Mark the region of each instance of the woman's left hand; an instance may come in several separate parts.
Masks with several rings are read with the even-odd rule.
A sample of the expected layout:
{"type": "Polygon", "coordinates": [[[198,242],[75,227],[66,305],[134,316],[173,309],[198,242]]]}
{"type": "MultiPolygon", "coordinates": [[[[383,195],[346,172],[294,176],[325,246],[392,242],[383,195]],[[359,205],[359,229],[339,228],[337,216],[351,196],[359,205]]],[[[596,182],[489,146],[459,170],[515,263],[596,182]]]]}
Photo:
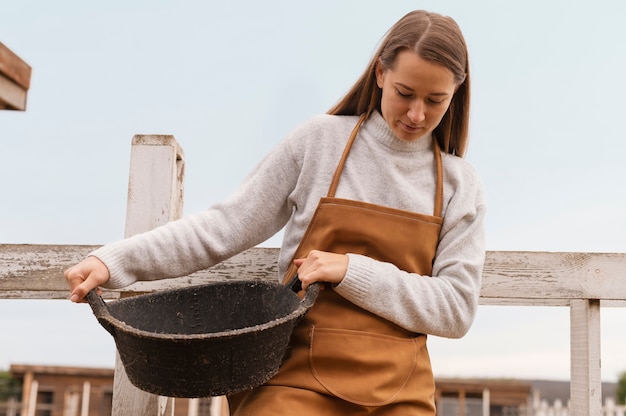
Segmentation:
{"type": "Polygon", "coordinates": [[[298,269],[298,275],[299,279],[302,283],[302,288],[305,289],[311,284],[315,282],[329,282],[336,285],[342,281],[347,271],[349,261],[348,256],[344,255],[316,250],[312,250],[306,258],[293,260],[298,269]]]}

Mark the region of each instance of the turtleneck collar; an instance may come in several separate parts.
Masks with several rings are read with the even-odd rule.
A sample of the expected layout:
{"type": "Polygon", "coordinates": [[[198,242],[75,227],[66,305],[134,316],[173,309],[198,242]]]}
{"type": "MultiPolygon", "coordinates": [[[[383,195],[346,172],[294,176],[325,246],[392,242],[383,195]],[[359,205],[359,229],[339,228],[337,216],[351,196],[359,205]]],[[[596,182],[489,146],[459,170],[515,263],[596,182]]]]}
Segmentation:
{"type": "Polygon", "coordinates": [[[394,151],[409,152],[415,152],[432,150],[432,135],[429,134],[418,139],[410,141],[399,139],[393,132],[386,121],[378,111],[374,111],[364,123],[361,128],[363,132],[371,136],[378,142],[394,151]]]}

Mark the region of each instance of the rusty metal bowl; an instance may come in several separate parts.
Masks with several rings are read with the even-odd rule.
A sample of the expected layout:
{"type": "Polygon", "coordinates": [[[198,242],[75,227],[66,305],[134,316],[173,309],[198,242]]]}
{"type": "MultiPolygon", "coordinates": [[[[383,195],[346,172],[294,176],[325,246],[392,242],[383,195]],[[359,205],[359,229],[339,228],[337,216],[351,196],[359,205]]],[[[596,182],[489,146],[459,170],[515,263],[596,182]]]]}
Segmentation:
{"type": "Polygon", "coordinates": [[[113,337],[126,373],[132,384],[147,392],[170,397],[203,397],[230,394],[259,386],[276,374],[285,354],[291,334],[296,323],[312,306],[319,291],[319,285],[309,286],[302,300],[290,286],[258,280],[234,280],[167,290],[106,302],[93,290],[88,294],[87,299],[97,320],[113,337]]]}

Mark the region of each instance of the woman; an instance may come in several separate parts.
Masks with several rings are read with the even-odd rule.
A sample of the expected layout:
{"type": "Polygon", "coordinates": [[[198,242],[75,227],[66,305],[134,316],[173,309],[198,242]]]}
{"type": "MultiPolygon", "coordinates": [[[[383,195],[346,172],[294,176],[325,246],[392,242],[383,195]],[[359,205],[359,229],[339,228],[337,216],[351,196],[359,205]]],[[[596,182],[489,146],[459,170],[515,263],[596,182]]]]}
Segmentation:
{"type": "Polygon", "coordinates": [[[297,128],[258,165],[230,198],[204,212],[168,224],[147,233],[104,246],[65,272],[73,302],[81,301],[88,291],[98,286],[120,288],[139,280],[182,276],[214,265],[267,239],[285,227],[279,259],[280,278],[287,281],[297,274],[304,288],[317,281],[324,287],[311,310],[295,329],[288,354],[277,375],[263,386],[228,397],[234,415],[348,415],[352,414],[435,415],[434,380],[426,346],[426,334],[459,338],[467,332],[476,313],[484,256],[483,220],[485,208],[480,182],[474,170],[462,159],[467,145],[470,86],[467,48],[459,28],[452,18],[417,10],[401,18],[390,30],[362,76],[343,99],[326,115],[317,116],[297,128]]]}

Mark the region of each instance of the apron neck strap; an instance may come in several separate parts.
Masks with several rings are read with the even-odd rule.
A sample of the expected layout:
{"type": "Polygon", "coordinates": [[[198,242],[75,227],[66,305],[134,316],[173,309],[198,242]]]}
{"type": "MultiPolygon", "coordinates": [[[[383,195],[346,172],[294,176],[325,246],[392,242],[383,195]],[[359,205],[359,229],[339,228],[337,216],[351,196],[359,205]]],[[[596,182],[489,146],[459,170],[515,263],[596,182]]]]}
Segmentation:
{"type": "MultiPolygon", "coordinates": [[[[335,197],[339,181],[344,165],[353,143],[361,126],[366,118],[366,113],[359,118],[359,119],[352,131],[344,150],[341,158],[333,176],[333,178],[327,196],[331,198],[335,197]]],[[[434,216],[441,217],[443,204],[443,172],[441,152],[439,144],[436,138],[433,138],[433,146],[436,164],[436,174],[437,178],[434,213],[434,216]]]]}
{"type": "Polygon", "coordinates": [[[433,137],[433,146],[436,164],[436,170],[437,178],[436,191],[434,211],[434,216],[438,217],[442,217],[443,197],[443,188],[444,184],[443,177],[443,171],[441,151],[440,146],[436,137],[433,137]]]}
{"type": "Polygon", "coordinates": [[[355,126],[352,131],[348,141],[344,149],[342,156],[334,174],[333,179],[329,188],[327,197],[334,197],[338,186],[339,181],[345,162],[350,151],[352,145],[362,124],[366,117],[366,113],[360,117],[360,118],[355,126]]]}

